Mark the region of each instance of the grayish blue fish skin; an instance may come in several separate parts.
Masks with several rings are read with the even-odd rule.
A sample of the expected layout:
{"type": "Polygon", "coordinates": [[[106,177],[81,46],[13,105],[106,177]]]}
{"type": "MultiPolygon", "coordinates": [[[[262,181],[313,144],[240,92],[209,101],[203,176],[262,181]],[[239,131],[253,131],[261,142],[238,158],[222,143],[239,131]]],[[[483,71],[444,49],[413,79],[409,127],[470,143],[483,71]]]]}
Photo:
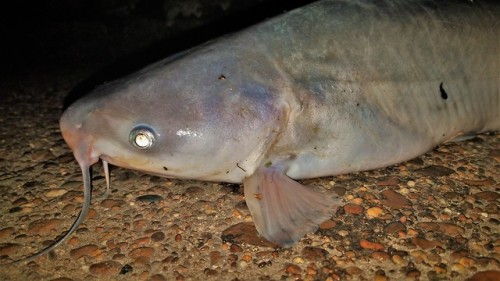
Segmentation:
{"type": "Polygon", "coordinates": [[[260,235],[284,247],[291,246],[307,233],[315,231],[320,223],[332,216],[340,201],[331,196],[300,184],[296,180],[379,168],[414,158],[442,143],[462,136],[500,129],[500,5],[492,1],[455,1],[323,0],[295,10],[242,31],[207,43],[178,56],[161,61],[125,78],[102,86],[67,109],[60,120],[61,131],[82,169],[85,189],[85,203],[78,219],[60,243],[75,230],[83,220],[90,204],[90,166],[102,159],[107,170],[107,163],[172,178],[243,183],[246,201],[260,235]]]}

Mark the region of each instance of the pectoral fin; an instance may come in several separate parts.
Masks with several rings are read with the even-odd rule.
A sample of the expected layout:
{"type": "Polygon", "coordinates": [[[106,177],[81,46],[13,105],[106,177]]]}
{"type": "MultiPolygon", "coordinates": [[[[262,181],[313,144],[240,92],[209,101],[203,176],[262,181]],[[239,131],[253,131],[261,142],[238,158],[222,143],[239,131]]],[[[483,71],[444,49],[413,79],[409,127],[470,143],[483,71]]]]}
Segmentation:
{"type": "Polygon", "coordinates": [[[340,201],[333,196],[317,191],[312,188],[303,185],[286,176],[284,172],[276,168],[271,167],[269,168],[260,168],[251,176],[245,179],[244,184],[244,190],[245,198],[259,234],[268,240],[284,247],[290,247],[306,234],[317,230],[320,224],[332,216],[339,205],[340,207],[340,201]]]}

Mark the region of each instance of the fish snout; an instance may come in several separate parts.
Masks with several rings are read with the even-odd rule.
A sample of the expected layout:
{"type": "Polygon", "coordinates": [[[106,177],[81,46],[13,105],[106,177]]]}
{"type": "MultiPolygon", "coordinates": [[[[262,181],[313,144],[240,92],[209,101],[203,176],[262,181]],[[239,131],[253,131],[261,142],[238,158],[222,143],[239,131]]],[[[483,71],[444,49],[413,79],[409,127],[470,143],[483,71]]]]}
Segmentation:
{"type": "Polygon", "coordinates": [[[73,152],[76,159],[81,167],[83,165],[89,167],[95,163],[99,160],[99,155],[93,149],[93,137],[85,132],[84,123],[76,120],[69,109],[62,114],[60,121],[60,127],[61,133],[65,141],[73,152]]]}

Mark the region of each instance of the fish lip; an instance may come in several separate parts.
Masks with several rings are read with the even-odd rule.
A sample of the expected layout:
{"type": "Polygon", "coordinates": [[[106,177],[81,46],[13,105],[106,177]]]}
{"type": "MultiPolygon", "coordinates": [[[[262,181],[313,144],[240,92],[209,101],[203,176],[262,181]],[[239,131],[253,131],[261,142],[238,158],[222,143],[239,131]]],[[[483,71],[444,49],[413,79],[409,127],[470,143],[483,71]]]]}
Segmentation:
{"type": "Polygon", "coordinates": [[[63,138],[73,152],[75,158],[79,164],[89,167],[98,162],[100,157],[99,153],[94,149],[94,139],[91,135],[85,134],[84,128],[82,123],[72,124],[68,112],[65,112],[60,120],[60,130],[63,138]]]}

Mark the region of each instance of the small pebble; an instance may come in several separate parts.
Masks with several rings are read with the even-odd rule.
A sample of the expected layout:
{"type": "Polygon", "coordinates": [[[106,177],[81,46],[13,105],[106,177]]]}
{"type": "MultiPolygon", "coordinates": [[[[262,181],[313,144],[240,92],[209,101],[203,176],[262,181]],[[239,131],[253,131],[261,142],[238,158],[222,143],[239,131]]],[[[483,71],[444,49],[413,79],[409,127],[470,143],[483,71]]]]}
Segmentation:
{"type": "Polygon", "coordinates": [[[398,255],[395,255],[391,257],[391,261],[392,260],[394,264],[401,265],[405,264],[405,262],[404,258],[398,255]]]}
{"type": "Polygon", "coordinates": [[[304,259],[301,257],[297,257],[293,258],[292,262],[298,264],[302,264],[304,263],[304,259]]]}
{"type": "Polygon", "coordinates": [[[388,189],[385,190],[381,192],[381,193],[385,199],[381,201],[385,204],[385,205],[393,209],[401,209],[412,206],[412,205],[411,201],[402,195],[395,191],[388,189]]]}
{"type": "Polygon", "coordinates": [[[389,259],[390,257],[391,256],[387,253],[382,251],[374,251],[376,252],[372,252],[370,256],[373,259],[379,261],[384,261],[389,259]]]}
{"type": "Polygon", "coordinates": [[[374,279],[372,280],[377,281],[386,281],[389,279],[385,276],[381,275],[375,275],[374,279]]]}
{"type": "Polygon", "coordinates": [[[232,253],[238,253],[243,251],[243,248],[238,245],[234,244],[231,244],[229,247],[229,251],[232,253]]]}
{"type": "Polygon", "coordinates": [[[133,267],[128,264],[125,264],[121,269],[119,274],[123,274],[121,275],[129,273],[133,271],[133,267]]]}
{"type": "Polygon", "coordinates": [[[359,214],[363,213],[364,209],[365,208],[361,206],[356,204],[348,203],[349,204],[345,204],[343,208],[344,208],[345,212],[349,214],[359,214]]]}
{"type": "Polygon", "coordinates": [[[143,258],[147,258],[148,259],[154,254],[155,250],[154,248],[150,247],[139,247],[141,248],[137,248],[129,252],[128,256],[133,259],[143,258]]]}
{"type": "Polygon", "coordinates": [[[161,196],[157,195],[141,195],[143,196],[138,196],[136,199],[136,201],[141,202],[154,203],[158,202],[163,199],[161,196]]]}
{"type": "Polygon", "coordinates": [[[12,256],[14,254],[20,251],[21,247],[22,249],[21,245],[17,244],[9,243],[4,244],[0,245],[0,255],[12,256]]]}
{"type": "Polygon", "coordinates": [[[301,253],[301,256],[311,261],[317,261],[322,260],[327,258],[328,252],[325,250],[321,248],[306,246],[308,247],[304,247],[301,253]]]}
{"type": "Polygon", "coordinates": [[[461,235],[465,232],[463,228],[452,223],[444,222],[421,222],[417,224],[418,227],[424,229],[424,230],[437,231],[444,233],[444,234],[452,236],[461,235]]]}
{"type": "Polygon", "coordinates": [[[363,270],[358,267],[354,266],[350,266],[346,268],[345,269],[346,273],[348,273],[350,275],[358,275],[363,273],[363,270]]]}
{"type": "Polygon", "coordinates": [[[118,274],[121,270],[122,269],[122,265],[118,262],[114,261],[105,261],[100,263],[92,264],[89,268],[89,272],[94,275],[101,276],[107,276],[114,275],[118,274]]]}
{"type": "Polygon", "coordinates": [[[90,244],[92,245],[87,245],[74,249],[73,248],[70,252],[70,256],[74,259],[78,259],[81,257],[86,256],[90,256],[94,257],[100,254],[101,254],[101,252],[96,245],[90,244]]]}
{"type": "Polygon", "coordinates": [[[446,167],[441,166],[437,165],[431,165],[429,166],[415,170],[415,172],[424,176],[431,177],[436,177],[447,176],[451,174],[455,173],[455,171],[446,167]]]}
{"type": "Polygon", "coordinates": [[[365,239],[361,239],[363,240],[360,240],[360,246],[365,249],[373,250],[377,250],[379,251],[384,250],[385,247],[382,244],[374,242],[369,241],[365,239]]]}
{"type": "Polygon", "coordinates": [[[151,240],[153,240],[155,242],[159,242],[164,240],[166,236],[165,235],[163,232],[159,231],[154,233],[151,235],[151,240]]]}
{"type": "Polygon", "coordinates": [[[45,235],[49,233],[53,230],[57,230],[61,223],[61,220],[57,219],[39,219],[41,220],[37,220],[30,223],[27,233],[31,235],[35,235],[36,234],[41,235],[45,235]]]}
{"type": "Polygon", "coordinates": [[[67,193],[68,191],[64,189],[53,189],[46,193],[46,197],[51,198],[58,197],[63,195],[67,193]]]}
{"type": "Polygon", "coordinates": [[[500,271],[496,270],[487,270],[489,271],[484,271],[475,273],[475,274],[468,279],[466,280],[469,281],[496,281],[500,280],[500,271]]]}
{"type": "Polygon", "coordinates": [[[289,274],[298,274],[302,272],[301,268],[298,266],[294,264],[288,264],[285,269],[285,272],[289,274]]]}
{"type": "Polygon", "coordinates": [[[396,234],[401,231],[406,231],[406,227],[403,223],[399,222],[391,222],[384,227],[384,232],[388,234],[396,234]]]}
{"type": "MultiPolygon", "coordinates": [[[[12,227],[7,227],[0,230],[0,240],[4,240],[5,239],[9,237],[14,233],[15,229],[12,227]]],[[[0,241],[2,242],[4,241],[0,241]]]]}
{"type": "Polygon", "coordinates": [[[457,272],[461,274],[465,274],[466,272],[466,268],[462,265],[458,263],[453,263],[450,267],[450,271],[453,271],[457,272]]]}
{"type": "Polygon", "coordinates": [[[366,213],[367,217],[371,219],[372,218],[376,218],[382,215],[383,211],[381,208],[377,207],[373,207],[368,209],[367,209],[366,213]]]}

